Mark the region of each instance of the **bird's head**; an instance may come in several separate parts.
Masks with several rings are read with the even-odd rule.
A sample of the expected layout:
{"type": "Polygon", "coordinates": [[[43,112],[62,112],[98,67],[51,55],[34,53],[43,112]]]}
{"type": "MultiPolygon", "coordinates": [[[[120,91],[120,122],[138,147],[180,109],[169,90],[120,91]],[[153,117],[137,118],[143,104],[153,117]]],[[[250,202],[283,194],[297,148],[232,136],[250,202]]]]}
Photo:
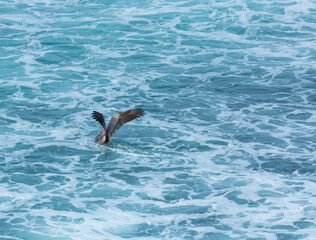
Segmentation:
{"type": "Polygon", "coordinates": [[[99,136],[99,135],[95,137],[95,142],[100,144],[104,144],[105,142],[105,138],[106,140],[105,136],[99,136]]]}
{"type": "Polygon", "coordinates": [[[104,144],[106,140],[106,137],[105,130],[103,127],[99,134],[95,137],[95,142],[99,143],[100,144],[104,144]]]}

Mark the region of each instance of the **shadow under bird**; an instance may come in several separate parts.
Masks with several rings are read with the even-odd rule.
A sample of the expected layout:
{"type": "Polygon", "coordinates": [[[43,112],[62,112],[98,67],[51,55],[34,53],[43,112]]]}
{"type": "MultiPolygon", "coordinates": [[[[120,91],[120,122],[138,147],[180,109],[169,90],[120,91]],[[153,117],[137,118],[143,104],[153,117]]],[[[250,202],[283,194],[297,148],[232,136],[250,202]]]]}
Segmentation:
{"type": "Polygon", "coordinates": [[[93,119],[94,119],[101,124],[102,128],[100,132],[95,138],[95,142],[99,143],[100,144],[105,144],[109,143],[114,135],[120,127],[129,122],[144,115],[144,111],[141,109],[133,109],[114,114],[111,119],[107,128],[106,129],[106,125],[103,114],[100,113],[96,111],[93,111],[92,115],[93,119]]]}

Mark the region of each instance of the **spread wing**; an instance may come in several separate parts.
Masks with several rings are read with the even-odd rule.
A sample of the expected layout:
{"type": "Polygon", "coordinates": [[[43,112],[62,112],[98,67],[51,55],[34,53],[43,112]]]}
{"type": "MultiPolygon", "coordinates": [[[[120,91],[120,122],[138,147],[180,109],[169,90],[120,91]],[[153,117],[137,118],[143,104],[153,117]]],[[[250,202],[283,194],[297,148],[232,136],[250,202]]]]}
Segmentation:
{"type": "Polygon", "coordinates": [[[134,110],[130,110],[126,111],[117,113],[113,115],[111,119],[107,128],[106,135],[106,141],[110,143],[111,139],[120,127],[129,122],[144,115],[144,111],[141,109],[132,109],[134,110]]]}
{"type": "Polygon", "coordinates": [[[93,119],[94,119],[99,122],[104,129],[107,128],[104,126],[106,126],[104,118],[104,116],[100,113],[96,111],[93,111],[92,115],[93,119]]]}

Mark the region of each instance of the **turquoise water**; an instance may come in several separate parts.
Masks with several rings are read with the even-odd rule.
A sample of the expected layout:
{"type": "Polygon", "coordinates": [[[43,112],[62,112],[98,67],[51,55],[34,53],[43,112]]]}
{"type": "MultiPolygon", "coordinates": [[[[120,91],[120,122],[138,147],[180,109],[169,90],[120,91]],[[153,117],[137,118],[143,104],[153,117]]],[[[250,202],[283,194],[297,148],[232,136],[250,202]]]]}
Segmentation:
{"type": "Polygon", "coordinates": [[[46,0],[0,0],[0,239],[148,239],[281,240],[316,239],[316,165],[316,2],[312,0],[255,1],[247,0],[170,1],[46,0]],[[113,113],[137,107],[143,108],[146,112],[145,116],[126,125],[119,130],[108,147],[96,145],[93,141],[101,126],[91,118],[91,112],[95,110],[103,113],[108,123],[113,113]]]}

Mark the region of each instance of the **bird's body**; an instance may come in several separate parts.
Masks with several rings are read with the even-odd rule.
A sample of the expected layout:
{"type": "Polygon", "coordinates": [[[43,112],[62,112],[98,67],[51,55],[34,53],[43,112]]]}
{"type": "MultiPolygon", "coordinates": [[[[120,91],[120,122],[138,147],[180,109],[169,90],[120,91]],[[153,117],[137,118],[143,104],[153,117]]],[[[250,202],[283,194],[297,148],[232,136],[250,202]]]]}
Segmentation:
{"type": "Polygon", "coordinates": [[[102,128],[100,132],[95,138],[95,142],[97,142],[100,144],[106,144],[111,141],[112,138],[119,128],[128,122],[129,122],[144,115],[144,111],[141,109],[132,109],[134,110],[130,110],[117,113],[113,115],[111,119],[107,128],[106,129],[106,124],[103,116],[100,112],[93,111],[92,116],[93,118],[101,124],[102,128]]]}

